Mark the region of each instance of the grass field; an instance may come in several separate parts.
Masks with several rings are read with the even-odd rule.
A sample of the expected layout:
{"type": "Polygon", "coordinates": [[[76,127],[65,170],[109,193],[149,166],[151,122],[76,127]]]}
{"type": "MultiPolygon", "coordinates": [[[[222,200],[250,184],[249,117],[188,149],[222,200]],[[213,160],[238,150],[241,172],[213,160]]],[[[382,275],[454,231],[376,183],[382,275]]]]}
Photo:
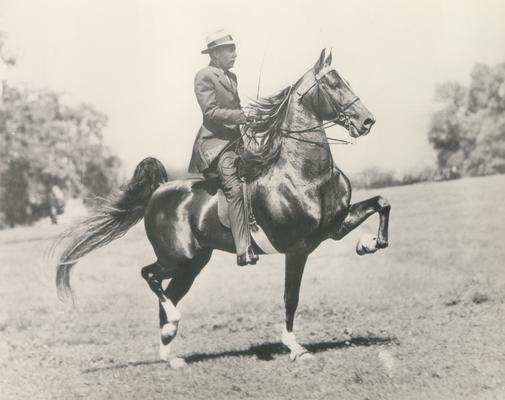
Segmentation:
{"type": "Polygon", "coordinates": [[[180,306],[183,317],[173,349],[190,363],[187,369],[174,370],[158,360],[158,315],[156,299],[140,276],[140,267],[153,261],[153,254],[140,223],[128,235],[84,259],[76,268],[72,278],[78,301],[75,309],[56,300],[53,269],[44,265],[43,252],[50,236],[60,229],[45,225],[0,232],[0,399],[218,399],[223,398],[306,399],[505,399],[505,207],[505,175],[358,192],[353,195],[354,202],[380,193],[391,201],[390,248],[370,256],[358,257],[353,250],[358,237],[377,228],[376,216],[340,242],[326,241],[310,256],[301,292],[301,299],[295,326],[299,341],[315,353],[315,360],[292,363],[279,341],[283,318],[283,257],[264,256],[256,267],[236,268],[233,256],[217,252],[180,306]]]}

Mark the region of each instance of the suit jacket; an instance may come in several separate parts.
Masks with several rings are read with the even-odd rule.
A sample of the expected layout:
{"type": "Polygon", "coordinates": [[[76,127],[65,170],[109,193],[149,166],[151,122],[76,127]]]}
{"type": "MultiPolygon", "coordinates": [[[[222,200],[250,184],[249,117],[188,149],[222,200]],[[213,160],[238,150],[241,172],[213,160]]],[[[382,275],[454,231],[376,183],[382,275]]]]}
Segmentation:
{"type": "Polygon", "coordinates": [[[211,64],[199,71],[195,77],[194,88],[197,99],[203,114],[203,122],[200,128],[193,146],[193,151],[188,171],[193,173],[202,172],[209,168],[226,146],[240,137],[240,130],[238,124],[245,123],[245,116],[241,108],[237,88],[237,79],[234,73],[228,72],[228,78],[223,70],[211,64]]]}

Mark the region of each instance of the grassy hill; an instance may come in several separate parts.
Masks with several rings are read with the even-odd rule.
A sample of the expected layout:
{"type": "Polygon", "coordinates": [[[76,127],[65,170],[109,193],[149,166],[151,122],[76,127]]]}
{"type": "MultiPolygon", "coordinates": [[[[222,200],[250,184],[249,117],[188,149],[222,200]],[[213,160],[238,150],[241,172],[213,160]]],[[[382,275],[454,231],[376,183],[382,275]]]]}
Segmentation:
{"type": "Polygon", "coordinates": [[[264,256],[256,267],[236,268],[233,255],[216,252],[180,307],[183,317],[174,349],[190,363],[187,370],[172,370],[157,359],[158,337],[157,300],[140,276],[140,268],[154,260],[141,223],[118,241],[82,260],[71,277],[79,299],[75,310],[57,300],[54,285],[54,269],[44,265],[43,252],[56,228],[46,225],[0,232],[0,398],[61,399],[85,398],[98,399],[150,398],[191,399],[223,398],[300,399],[338,398],[351,399],[396,399],[505,398],[505,269],[504,220],[505,175],[488,177],[355,192],[354,202],[380,193],[392,202],[389,249],[359,258],[353,250],[357,240],[363,233],[376,231],[378,223],[376,216],[340,242],[326,241],[311,255],[304,279],[295,327],[299,341],[315,352],[316,359],[306,363],[292,363],[279,341],[283,320],[283,256],[264,256]]]}

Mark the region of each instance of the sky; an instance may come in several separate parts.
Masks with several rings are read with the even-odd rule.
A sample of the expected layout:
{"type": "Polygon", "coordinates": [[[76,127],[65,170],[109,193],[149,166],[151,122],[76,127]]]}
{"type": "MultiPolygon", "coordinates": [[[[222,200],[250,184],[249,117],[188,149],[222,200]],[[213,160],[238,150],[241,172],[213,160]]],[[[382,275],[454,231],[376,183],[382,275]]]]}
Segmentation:
{"type": "MultiPolygon", "coordinates": [[[[467,85],[473,65],[478,62],[492,65],[505,61],[505,2],[492,0],[439,0],[411,1],[389,0],[330,1],[216,0],[211,1],[97,0],[0,0],[0,29],[9,33],[8,46],[17,54],[18,64],[8,72],[9,82],[62,92],[64,101],[70,104],[89,103],[110,117],[104,141],[124,160],[126,172],[130,172],[141,159],[147,156],[158,157],[169,168],[182,170],[188,166],[193,142],[203,118],[192,89],[195,73],[208,64],[208,56],[199,53],[205,46],[205,36],[220,28],[230,30],[237,44],[238,58],[234,68],[243,105],[250,98],[255,98],[260,70],[262,75],[260,94],[269,95],[294,82],[314,64],[323,48],[332,48],[334,66],[348,81],[377,120],[370,134],[351,146],[334,146],[333,152],[336,163],[343,170],[352,173],[371,167],[390,169],[403,173],[433,164],[435,158],[427,140],[430,116],[440,105],[434,102],[435,84],[452,79],[467,85]]],[[[336,127],[328,130],[328,135],[343,138],[348,137],[344,129],[336,127]]]]}

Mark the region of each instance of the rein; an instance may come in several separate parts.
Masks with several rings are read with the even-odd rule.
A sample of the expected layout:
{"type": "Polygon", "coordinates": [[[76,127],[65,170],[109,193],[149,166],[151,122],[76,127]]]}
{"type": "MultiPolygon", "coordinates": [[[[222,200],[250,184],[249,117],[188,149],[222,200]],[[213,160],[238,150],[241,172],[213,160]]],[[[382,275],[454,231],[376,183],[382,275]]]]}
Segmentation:
{"type": "MultiPolygon", "coordinates": [[[[345,106],[341,108],[337,117],[312,127],[301,130],[294,130],[280,129],[284,137],[304,142],[316,144],[324,144],[324,142],[314,141],[293,136],[290,134],[298,134],[321,130],[323,131],[326,129],[342,123],[347,127],[350,125],[349,116],[345,112],[346,108],[347,109],[360,99],[357,97],[345,106]]],[[[354,144],[356,143],[355,139],[351,141],[343,139],[335,138],[326,136],[329,145],[336,144],[354,144]]]]}
{"type": "MultiPolygon", "coordinates": [[[[356,139],[348,140],[331,137],[326,136],[326,140],[321,141],[308,139],[299,134],[318,131],[325,134],[324,129],[337,125],[342,125],[349,131],[351,128],[350,116],[346,111],[360,99],[356,97],[351,101],[344,105],[340,105],[328,92],[327,88],[319,84],[325,75],[334,70],[331,66],[324,66],[315,76],[315,81],[303,94],[297,93],[299,95],[298,102],[302,102],[304,97],[314,88],[319,88],[327,104],[336,115],[333,119],[324,121],[308,128],[296,130],[281,128],[280,126],[277,128],[282,138],[290,139],[323,147],[330,145],[342,144],[347,145],[352,144],[356,144],[356,139]]],[[[260,146],[264,145],[264,141],[270,133],[268,129],[263,132],[255,131],[254,120],[250,123],[246,123],[242,132],[241,136],[228,145],[231,146],[245,137],[260,146]]],[[[280,104],[278,104],[275,111],[269,117],[280,118],[279,114],[284,112],[286,106],[293,98],[292,94],[293,88],[297,86],[296,82],[295,84],[290,86],[287,94],[280,104]]],[[[262,122],[260,118],[259,122],[262,122]]]]}
{"type": "MultiPolygon", "coordinates": [[[[314,141],[293,136],[290,134],[298,134],[327,129],[336,125],[340,124],[344,125],[348,130],[351,124],[349,116],[345,111],[358,101],[360,97],[357,97],[345,105],[343,106],[339,105],[328,93],[324,86],[319,86],[322,78],[329,72],[334,69],[330,67],[324,67],[319,73],[315,75],[315,81],[304,93],[300,95],[298,102],[302,102],[305,95],[316,86],[323,89],[322,92],[331,105],[333,111],[337,112],[337,117],[331,119],[309,128],[298,130],[291,130],[280,128],[280,130],[284,137],[303,142],[315,144],[324,144],[324,142],[314,141]]],[[[328,143],[329,145],[336,144],[355,144],[356,140],[349,141],[344,139],[340,139],[327,136],[328,143]]]]}
{"type": "Polygon", "coordinates": [[[332,145],[342,144],[345,145],[352,145],[356,144],[355,140],[350,141],[343,139],[335,138],[326,136],[328,142],[319,141],[315,141],[294,136],[287,134],[282,136],[283,137],[306,143],[314,144],[324,146],[325,144],[332,145]]]}

